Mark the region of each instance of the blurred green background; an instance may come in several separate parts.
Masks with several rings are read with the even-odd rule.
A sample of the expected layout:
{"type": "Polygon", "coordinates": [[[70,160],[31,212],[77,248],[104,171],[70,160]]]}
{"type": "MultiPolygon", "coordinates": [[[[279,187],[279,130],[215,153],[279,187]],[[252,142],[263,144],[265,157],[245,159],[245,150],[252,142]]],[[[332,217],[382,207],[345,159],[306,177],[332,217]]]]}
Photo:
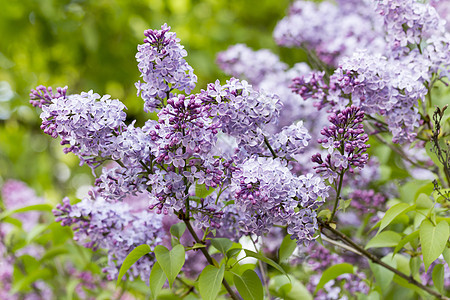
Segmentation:
{"type": "Polygon", "coordinates": [[[128,108],[129,117],[142,120],[148,118],[142,111],[143,101],[137,97],[134,84],[139,78],[135,57],[137,45],[143,42],[143,30],[150,28],[159,28],[164,23],[168,23],[177,34],[188,53],[187,60],[194,69],[198,77],[197,91],[217,79],[224,80],[228,77],[214,64],[217,53],[236,43],[244,43],[255,49],[268,48],[281,55],[282,59],[291,64],[298,61],[299,51],[278,48],[272,38],[272,31],[278,21],[286,14],[290,0],[266,0],[250,1],[228,0],[169,0],[165,1],[151,0],[98,0],[92,1],[72,0],[0,0],[0,183],[9,178],[23,180],[49,199],[57,202],[63,195],[74,196],[80,188],[92,184],[93,180],[88,167],[77,168],[78,159],[72,155],[64,155],[58,142],[40,132],[39,112],[28,104],[30,89],[40,84],[53,87],[69,85],[69,93],[78,93],[92,89],[99,94],[108,94],[123,101],[128,108]]]}

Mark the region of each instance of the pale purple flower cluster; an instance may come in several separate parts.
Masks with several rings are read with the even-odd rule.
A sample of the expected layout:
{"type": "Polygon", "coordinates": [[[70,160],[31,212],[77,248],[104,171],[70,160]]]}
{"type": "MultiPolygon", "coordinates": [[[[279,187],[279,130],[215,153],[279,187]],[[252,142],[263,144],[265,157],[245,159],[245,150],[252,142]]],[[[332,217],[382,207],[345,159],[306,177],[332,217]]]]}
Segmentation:
{"type": "Polygon", "coordinates": [[[363,125],[364,113],[360,108],[352,105],[337,113],[332,113],[329,117],[329,121],[333,124],[324,128],[321,132],[324,137],[317,141],[325,148],[328,149],[328,155],[324,161],[320,153],[313,155],[312,161],[318,164],[315,168],[317,173],[321,173],[327,178],[335,178],[348,170],[352,174],[354,168],[362,169],[368,160],[368,154],[366,152],[370,145],[366,144],[368,140],[368,135],[364,133],[363,125]]]}
{"type": "Polygon", "coordinates": [[[307,129],[303,126],[303,121],[300,121],[295,124],[290,125],[283,128],[282,131],[274,135],[271,139],[271,146],[275,152],[279,157],[284,157],[288,160],[292,158],[298,157],[298,155],[304,153],[305,148],[308,146],[309,141],[311,138],[307,129]]]}
{"type": "Polygon", "coordinates": [[[441,18],[446,21],[445,24],[446,30],[449,31],[450,31],[450,6],[446,0],[430,0],[430,5],[434,7],[441,18]]]}
{"type": "Polygon", "coordinates": [[[277,56],[267,49],[263,49],[255,51],[242,44],[229,47],[226,51],[219,53],[217,58],[218,64],[225,72],[233,76],[246,78],[255,89],[261,90],[278,95],[283,105],[281,109],[278,123],[268,126],[268,131],[272,133],[278,132],[281,128],[301,119],[305,119],[305,126],[311,131],[317,128],[316,122],[321,119],[318,114],[309,102],[303,102],[301,98],[297,94],[293,94],[289,88],[292,78],[311,72],[309,66],[304,63],[298,63],[289,69],[285,63],[281,62],[277,56]],[[310,117],[313,113],[316,117],[310,117]]]}
{"type": "MultiPolygon", "coordinates": [[[[64,226],[73,226],[75,233],[74,239],[84,246],[95,250],[99,248],[105,249],[108,253],[108,264],[103,271],[107,273],[108,279],[112,280],[117,278],[120,267],[127,255],[136,247],[143,244],[147,244],[152,248],[159,244],[164,234],[161,230],[162,225],[161,217],[153,213],[147,211],[133,212],[131,207],[124,203],[118,202],[113,203],[105,201],[102,197],[96,197],[95,200],[87,198],[76,204],[71,205],[68,198],[63,199],[63,204],[59,204],[53,212],[56,217],[56,221],[61,223],[64,226]]],[[[152,256],[147,255],[134,264],[128,272],[131,278],[135,278],[140,276],[142,280],[148,281],[150,271],[154,261],[152,256]]]]}
{"type": "Polygon", "coordinates": [[[247,232],[261,235],[268,232],[274,224],[288,225],[288,231],[299,244],[306,243],[314,239],[313,235],[317,228],[316,214],[315,210],[323,203],[323,199],[328,196],[328,189],[319,177],[315,177],[311,174],[298,177],[294,176],[280,159],[258,157],[260,158],[251,158],[244,162],[233,175],[231,188],[235,193],[235,203],[242,213],[241,225],[247,232]]]}
{"type": "Polygon", "coordinates": [[[436,74],[438,78],[447,77],[450,66],[450,33],[445,31],[445,21],[440,18],[434,7],[429,4],[413,0],[377,0],[376,11],[383,16],[385,29],[387,33],[386,37],[389,45],[387,56],[399,59],[406,59],[407,63],[411,69],[425,69],[423,76],[423,80],[430,83],[436,74]]]}
{"type": "Polygon", "coordinates": [[[327,1],[316,3],[312,1],[295,1],[290,8],[289,15],[280,21],[277,25],[274,31],[274,39],[280,46],[293,47],[304,47],[309,50],[315,52],[322,61],[330,65],[336,65],[340,58],[350,55],[358,48],[370,48],[372,52],[382,51],[385,46],[382,33],[380,30],[380,19],[376,14],[370,13],[371,7],[369,1],[361,1],[356,4],[354,3],[349,4],[342,1],[337,5],[327,1]]]}
{"type": "Polygon", "coordinates": [[[329,105],[333,105],[335,103],[330,99],[329,95],[336,91],[336,86],[331,83],[327,85],[324,80],[325,72],[323,71],[318,72],[310,72],[309,74],[298,77],[293,78],[290,87],[293,93],[300,95],[301,98],[306,101],[307,100],[312,99],[313,103],[313,106],[320,110],[325,107],[329,105]]]}
{"type": "Polygon", "coordinates": [[[42,112],[40,116],[42,120],[41,129],[54,138],[61,137],[61,144],[69,146],[63,150],[65,153],[72,152],[78,156],[82,163],[86,163],[93,168],[98,165],[97,157],[101,157],[105,158],[111,156],[114,145],[116,141],[116,137],[125,126],[124,122],[127,114],[123,111],[126,107],[118,100],[112,100],[109,95],[101,96],[91,90],[90,92],[67,96],[64,94],[58,98],[53,98],[50,103],[45,103],[42,107],[42,112]]]}
{"type": "Polygon", "coordinates": [[[286,71],[288,67],[285,63],[281,62],[278,57],[268,49],[263,49],[255,51],[243,44],[237,44],[230,47],[225,51],[221,52],[217,55],[217,62],[220,68],[228,74],[238,78],[244,78],[257,87],[270,73],[278,73],[286,71]]]}
{"type": "Polygon", "coordinates": [[[145,102],[144,109],[147,112],[152,112],[162,107],[164,99],[173,97],[172,91],[177,90],[189,93],[195,88],[197,77],[194,73],[192,68],[185,60],[187,53],[174,32],[170,32],[170,27],[165,24],[161,26],[161,30],[147,30],[143,33],[146,37],[143,44],[138,46],[138,51],[136,57],[143,82],[137,81],[136,86],[139,94],[145,102]]]}
{"type": "Polygon", "coordinates": [[[63,88],[59,87],[57,88],[55,93],[54,93],[52,88],[50,87],[48,88],[42,85],[39,86],[35,88],[37,89],[32,89],[30,95],[30,105],[31,103],[34,107],[38,107],[41,108],[46,105],[50,105],[53,101],[53,99],[64,98],[66,98],[66,95],[68,87],[67,86],[63,88]]]}
{"type": "Polygon", "coordinates": [[[417,107],[418,99],[423,99],[427,92],[426,87],[422,84],[423,80],[421,76],[422,72],[418,72],[409,68],[409,65],[397,60],[389,60],[379,55],[369,55],[365,52],[361,51],[356,53],[350,58],[344,59],[339,69],[336,70],[335,77],[331,79],[338,85],[344,94],[351,95],[352,102],[360,106],[367,114],[377,114],[386,116],[386,121],[393,136],[393,141],[400,143],[411,141],[416,135],[414,131],[419,125],[420,116],[417,107]]]}

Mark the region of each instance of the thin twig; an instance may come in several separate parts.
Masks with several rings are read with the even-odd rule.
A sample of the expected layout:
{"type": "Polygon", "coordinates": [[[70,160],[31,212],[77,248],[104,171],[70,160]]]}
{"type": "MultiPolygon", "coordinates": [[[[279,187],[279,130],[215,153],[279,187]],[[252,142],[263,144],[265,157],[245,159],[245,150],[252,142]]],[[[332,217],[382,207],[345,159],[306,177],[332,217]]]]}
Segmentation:
{"type": "MultiPolygon", "coordinates": [[[[196,243],[202,243],[202,242],[197,235],[191,224],[189,219],[188,219],[184,217],[182,219],[186,225],[187,228],[189,232],[190,232],[196,243]]],[[[225,279],[223,279],[222,283],[225,288],[232,299],[236,300],[240,300],[240,299],[236,294],[228,283],[225,279]]],[[[200,248],[200,250],[203,254],[207,260],[209,264],[217,267],[217,263],[216,262],[215,264],[213,259],[205,248],[200,248]]]]}
{"type": "MultiPolygon", "coordinates": [[[[333,233],[337,238],[344,242],[348,245],[352,247],[363,256],[364,256],[370,260],[374,263],[380,265],[406,280],[410,283],[418,287],[439,299],[450,300],[450,298],[443,295],[424,285],[416,280],[411,276],[409,276],[402,272],[381,261],[378,257],[372,254],[351,240],[351,239],[341,232],[335,229],[320,219],[318,219],[320,226],[320,232],[329,238],[333,239],[323,230],[326,229],[333,233]]],[[[340,245],[335,243],[335,245],[341,246],[340,245]]]]}

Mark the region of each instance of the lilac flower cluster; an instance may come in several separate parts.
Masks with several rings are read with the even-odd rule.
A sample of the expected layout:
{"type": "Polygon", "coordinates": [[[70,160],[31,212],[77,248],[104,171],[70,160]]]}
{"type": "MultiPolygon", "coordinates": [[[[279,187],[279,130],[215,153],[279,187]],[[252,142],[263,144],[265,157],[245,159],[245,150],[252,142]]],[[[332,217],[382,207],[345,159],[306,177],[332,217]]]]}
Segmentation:
{"type": "Polygon", "coordinates": [[[348,107],[336,114],[334,113],[329,116],[329,120],[332,124],[321,131],[324,138],[317,140],[323,147],[328,149],[328,155],[324,161],[320,152],[312,156],[312,161],[318,164],[315,168],[317,173],[322,173],[325,178],[335,178],[348,170],[352,174],[354,167],[362,169],[367,162],[368,156],[366,152],[370,145],[366,144],[368,140],[368,135],[364,133],[363,125],[364,113],[360,108],[353,106],[348,107]]]}
{"type": "MultiPolygon", "coordinates": [[[[146,111],[157,111],[157,120],[148,120],[142,128],[125,122],[124,105],[119,101],[100,96],[91,92],[78,95],[67,95],[65,90],[54,94],[41,90],[32,94],[40,99],[44,131],[55,137],[60,136],[63,144],[70,144],[65,152],[73,152],[92,167],[109,160],[117,162],[104,168],[96,180],[93,199],[86,199],[72,206],[66,198],[55,214],[63,225],[74,225],[77,239],[87,247],[107,249],[109,258],[109,267],[105,269],[111,279],[117,276],[117,269],[127,253],[135,246],[146,243],[152,246],[158,243],[161,214],[173,214],[180,218],[193,218],[199,227],[208,227],[235,240],[238,232],[264,234],[272,224],[286,225],[290,234],[300,243],[310,242],[317,227],[316,211],[328,194],[328,189],[320,177],[310,174],[297,176],[288,169],[288,164],[302,157],[311,137],[301,121],[293,124],[293,119],[284,127],[276,128],[283,105],[277,95],[254,87],[246,81],[232,78],[222,85],[218,80],[196,95],[176,94],[175,90],[187,93],[193,88],[196,78],[191,68],[185,61],[186,52],[168,26],[164,24],[160,30],[147,30],[145,44],[140,46],[136,55],[144,82],[137,84],[146,111]],[[146,212],[132,213],[128,205],[121,202],[136,194],[146,194],[149,208],[156,213],[146,212]],[[213,190],[211,194],[203,198],[196,197],[195,191],[197,186],[213,190]],[[234,144],[223,147],[223,142],[232,140],[234,144]],[[279,159],[266,158],[273,154],[279,159]],[[279,132],[273,137],[270,132],[279,132]]],[[[287,80],[308,69],[303,65],[297,65],[290,70],[271,55],[274,66],[268,69],[261,68],[260,82],[267,82],[278,72],[287,92],[287,80]]],[[[138,263],[131,276],[144,276],[151,266],[151,257],[145,257],[146,262],[138,263]]],[[[263,51],[255,58],[255,62],[271,54],[263,51]]],[[[233,71],[244,57],[238,55],[233,71]]],[[[290,93],[291,98],[298,102],[300,96],[290,93]]],[[[242,46],[240,52],[251,54],[242,46]]]]}
{"type": "Polygon", "coordinates": [[[446,30],[449,31],[450,31],[450,7],[446,1],[444,0],[430,0],[430,5],[434,7],[441,18],[446,21],[445,24],[446,30]]]}
{"type": "Polygon", "coordinates": [[[53,93],[53,89],[51,87],[47,88],[45,86],[41,85],[36,88],[37,89],[32,89],[30,95],[30,105],[31,103],[34,107],[38,107],[41,108],[46,105],[50,105],[53,101],[53,99],[64,98],[66,98],[66,95],[68,87],[67,86],[63,88],[59,87],[56,89],[56,93],[53,93]]]}
{"type": "Polygon", "coordinates": [[[294,176],[280,159],[276,159],[259,157],[260,158],[251,158],[244,162],[233,175],[231,188],[235,193],[235,203],[243,214],[241,224],[246,231],[261,235],[269,230],[274,224],[287,225],[289,234],[300,244],[313,240],[313,235],[317,228],[316,214],[315,210],[323,203],[323,199],[328,196],[328,188],[319,177],[315,177],[311,174],[298,177],[294,176]]]}
{"type": "Polygon", "coordinates": [[[147,30],[143,33],[146,37],[143,44],[138,46],[138,53],[135,55],[138,62],[138,67],[144,82],[137,81],[138,96],[140,95],[145,102],[144,109],[147,112],[152,112],[161,107],[165,98],[171,98],[175,89],[189,93],[194,89],[197,78],[193,71],[193,69],[185,60],[187,53],[174,32],[170,32],[170,27],[165,24],[161,26],[161,30],[147,30]]]}
{"type": "Polygon", "coordinates": [[[42,110],[41,116],[42,122],[41,129],[54,138],[61,137],[61,144],[69,146],[63,150],[65,153],[72,152],[80,157],[81,163],[85,162],[90,166],[95,168],[98,164],[97,157],[108,157],[112,154],[111,149],[115,143],[116,137],[125,126],[124,122],[126,117],[124,110],[126,108],[119,100],[111,100],[109,95],[101,96],[91,91],[87,93],[84,92],[79,95],[72,95],[68,96],[63,92],[59,98],[53,98],[44,103],[40,103],[42,110]]]}
{"type": "Polygon", "coordinates": [[[272,137],[271,142],[271,146],[275,152],[277,156],[281,157],[285,157],[287,159],[298,157],[298,155],[303,153],[305,149],[308,145],[308,143],[311,138],[307,129],[303,125],[303,121],[299,121],[298,123],[290,125],[283,128],[282,131],[272,137]]]}
{"type": "MultiPolygon", "coordinates": [[[[129,252],[139,245],[146,244],[153,248],[160,243],[164,234],[161,230],[161,217],[153,213],[146,211],[132,213],[132,209],[127,204],[118,202],[115,203],[107,202],[101,197],[96,197],[96,200],[87,198],[76,204],[71,205],[69,199],[65,198],[62,204],[58,204],[56,210],[53,211],[57,222],[61,222],[62,226],[73,226],[75,233],[74,239],[81,243],[85,246],[93,249],[102,248],[108,250],[108,266],[103,269],[109,280],[117,279],[120,267],[129,252]]],[[[142,280],[148,281],[150,270],[155,259],[151,256],[147,255],[132,266],[128,273],[132,279],[140,276],[142,280]]]]}
{"type": "Polygon", "coordinates": [[[217,60],[218,64],[226,73],[236,77],[245,77],[253,87],[258,90],[263,90],[278,95],[283,105],[280,112],[279,120],[277,124],[272,124],[268,129],[271,133],[278,132],[281,128],[301,119],[305,120],[308,130],[311,131],[315,128],[315,121],[321,119],[313,107],[307,102],[303,102],[301,98],[297,95],[292,93],[288,87],[289,84],[294,77],[310,72],[309,66],[304,63],[297,63],[292,68],[288,69],[287,65],[281,62],[277,56],[267,49],[264,49],[255,51],[242,44],[237,44],[218,54],[217,60]],[[312,114],[317,115],[317,118],[309,118],[312,114]]]}
{"type": "Polygon", "coordinates": [[[336,72],[336,82],[340,87],[343,93],[351,96],[352,101],[357,105],[370,114],[374,113],[386,116],[386,121],[393,136],[393,141],[401,143],[412,140],[415,136],[414,129],[419,126],[419,121],[420,117],[418,113],[417,104],[417,99],[423,99],[427,91],[422,82],[424,72],[414,72],[406,65],[400,61],[392,60],[388,60],[380,56],[370,56],[363,52],[356,52],[353,57],[343,60],[341,67],[336,72]]]}
{"type": "Polygon", "coordinates": [[[222,52],[217,55],[217,63],[222,70],[231,75],[238,78],[245,78],[251,83],[257,86],[271,73],[280,73],[286,71],[288,67],[285,63],[281,62],[277,56],[268,49],[262,49],[255,52],[243,44],[237,44],[222,52]]]}
{"type": "Polygon", "coordinates": [[[290,8],[289,15],[280,21],[277,25],[274,31],[274,39],[280,46],[293,47],[304,47],[309,50],[315,52],[320,59],[327,64],[335,66],[340,58],[350,55],[358,48],[370,48],[372,52],[382,51],[385,45],[380,27],[380,18],[374,14],[370,14],[371,6],[369,1],[363,1],[356,3],[345,3],[348,1],[338,1],[339,6],[325,0],[318,4],[311,1],[295,1],[290,8]],[[339,21],[339,26],[335,25],[339,21]]]}

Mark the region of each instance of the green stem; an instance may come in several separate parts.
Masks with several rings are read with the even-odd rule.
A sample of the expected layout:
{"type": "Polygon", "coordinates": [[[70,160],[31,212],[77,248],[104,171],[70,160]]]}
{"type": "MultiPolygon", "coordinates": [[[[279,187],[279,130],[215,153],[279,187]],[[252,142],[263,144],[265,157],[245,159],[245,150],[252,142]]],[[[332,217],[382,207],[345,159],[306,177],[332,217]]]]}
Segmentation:
{"type": "Polygon", "coordinates": [[[332,221],[337,210],[338,205],[340,198],[341,188],[342,190],[343,179],[345,172],[346,171],[341,171],[341,173],[339,175],[339,182],[338,187],[336,193],[336,197],[334,205],[333,210],[328,220],[328,224],[329,223],[332,221]]]}

